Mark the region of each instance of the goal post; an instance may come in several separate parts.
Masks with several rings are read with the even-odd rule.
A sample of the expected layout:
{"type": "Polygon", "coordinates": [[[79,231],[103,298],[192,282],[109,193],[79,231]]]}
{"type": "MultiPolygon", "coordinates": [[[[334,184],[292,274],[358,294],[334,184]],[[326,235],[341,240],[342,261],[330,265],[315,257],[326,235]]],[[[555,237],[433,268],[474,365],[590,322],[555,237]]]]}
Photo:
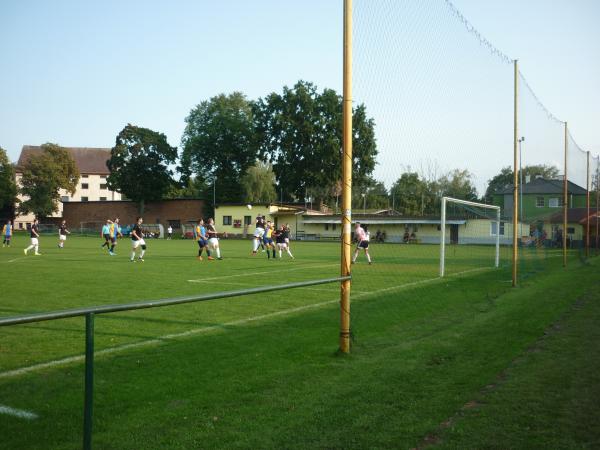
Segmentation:
{"type": "Polygon", "coordinates": [[[440,262],[439,273],[440,277],[444,277],[445,273],[445,249],[446,243],[447,207],[449,203],[452,203],[462,205],[469,207],[481,208],[487,210],[495,211],[495,219],[494,221],[496,225],[495,230],[495,251],[494,266],[499,268],[500,250],[500,239],[501,217],[501,208],[497,206],[457,199],[450,197],[442,197],[441,208],[440,235],[440,262]]]}

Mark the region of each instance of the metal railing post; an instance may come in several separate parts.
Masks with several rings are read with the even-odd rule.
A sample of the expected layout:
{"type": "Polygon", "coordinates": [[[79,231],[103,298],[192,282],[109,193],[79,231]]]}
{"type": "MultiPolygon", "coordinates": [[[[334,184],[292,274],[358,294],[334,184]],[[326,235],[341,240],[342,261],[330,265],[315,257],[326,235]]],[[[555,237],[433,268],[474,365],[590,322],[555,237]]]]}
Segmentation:
{"type": "Polygon", "coordinates": [[[83,450],[91,450],[92,446],[92,431],[93,409],[93,394],[94,348],[94,313],[89,313],[85,315],[86,330],[85,349],[85,386],[84,409],[83,450]]]}

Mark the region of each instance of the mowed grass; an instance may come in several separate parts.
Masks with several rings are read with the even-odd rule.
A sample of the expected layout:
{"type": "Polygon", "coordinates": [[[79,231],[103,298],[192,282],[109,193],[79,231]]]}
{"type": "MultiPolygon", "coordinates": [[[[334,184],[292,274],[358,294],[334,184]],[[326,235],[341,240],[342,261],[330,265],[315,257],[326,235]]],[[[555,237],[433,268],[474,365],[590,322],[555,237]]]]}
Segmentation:
{"type": "MultiPolygon", "coordinates": [[[[457,247],[448,262],[450,278],[437,280],[438,246],[372,245],[375,264],[367,266],[362,255],[353,269],[353,353],[349,356],[336,355],[339,313],[337,284],[96,317],[96,369],[94,439],[97,448],[409,448],[418,444],[502,371],[582,294],[597,269],[595,265],[558,270],[559,259],[545,256],[544,271],[518,289],[511,289],[509,269],[488,270],[494,257],[486,247],[457,247]]],[[[223,261],[195,261],[196,247],[192,241],[150,241],[145,263],[128,262],[129,241],[121,241],[116,258],[101,252],[99,239],[72,237],[63,251],[55,248],[55,238],[42,237],[42,257],[23,256],[26,238],[16,238],[12,249],[0,253],[4,290],[0,310],[2,316],[93,305],[129,302],[329,277],[339,273],[339,243],[292,243],[296,260],[268,261],[264,254],[249,256],[250,242],[222,240],[223,261]]],[[[83,318],[0,328],[0,404],[37,413],[35,421],[0,415],[0,434],[8,448],[77,448],[81,447],[83,361],[35,369],[36,365],[83,354],[83,318]],[[14,370],[34,366],[31,372],[15,374],[14,370]]]]}

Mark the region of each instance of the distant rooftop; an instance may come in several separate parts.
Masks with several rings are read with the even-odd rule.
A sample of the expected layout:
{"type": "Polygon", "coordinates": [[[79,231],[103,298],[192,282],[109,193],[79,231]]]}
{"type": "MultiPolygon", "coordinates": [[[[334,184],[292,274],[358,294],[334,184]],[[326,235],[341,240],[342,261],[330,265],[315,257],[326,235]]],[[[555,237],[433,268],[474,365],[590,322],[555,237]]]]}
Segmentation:
{"type": "MultiPolygon", "coordinates": [[[[110,157],[110,148],[65,147],[64,147],[70,154],[71,154],[81,174],[86,174],[109,175],[110,172],[106,164],[110,157]]],[[[31,156],[39,154],[42,152],[41,146],[23,145],[20,156],[16,165],[17,169],[25,165],[31,156]]]]}
{"type": "MultiPolygon", "coordinates": [[[[522,188],[523,194],[562,194],[564,188],[562,179],[548,179],[539,178],[532,180],[528,183],[523,183],[522,188]]],[[[586,189],[581,187],[568,180],[567,185],[568,193],[576,195],[586,195],[587,193],[586,189]]],[[[499,190],[495,193],[503,195],[513,194],[513,184],[505,185],[505,188],[499,190]]]]}

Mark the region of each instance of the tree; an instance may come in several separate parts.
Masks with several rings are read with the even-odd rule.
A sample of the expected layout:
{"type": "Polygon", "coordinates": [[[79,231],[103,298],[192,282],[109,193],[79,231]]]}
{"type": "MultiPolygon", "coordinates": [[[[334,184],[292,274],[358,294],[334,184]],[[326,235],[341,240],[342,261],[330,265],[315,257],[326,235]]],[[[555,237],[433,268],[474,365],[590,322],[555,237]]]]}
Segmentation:
{"type": "Polygon", "coordinates": [[[211,185],[216,182],[217,197],[221,202],[230,201],[237,202],[242,200],[242,192],[239,181],[248,168],[253,165],[258,156],[254,137],[252,107],[241,92],[235,92],[229,95],[221,94],[201,103],[192,109],[185,121],[186,125],[182,139],[183,149],[180,168],[184,182],[194,174],[211,185]]]}
{"type": "Polygon", "coordinates": [[[80,175],[76,164],[70,153],[65,149],[56,144],[47,143],[41,146],[42,152],[38,155],[32,155],[22,168],[21,192],[27,199],[19,204],[19,212],[26,214],[32,212],[39,218],[46,217],[57,211],[61,188],[73,195],[77,187],[80,175]]]}
{"type": "Polygon", "coordinates": [[[249,202],[261,202],[265,203],[274,201],[276,199],[275,182],[275,176],[271,164],[258,161],[254,165],[248,168],[240,180],[244,195],[244,199],[249,202]]]}
{"type": "Polygon", "coordinates": [[[389,207],[389,195],[384,183],[369,177],[360,184],[362,185],[354,185],[352,191],[352,203],[353,209],[357,212],[367,209],[371,210],[387,208],[389,207]]]}
{"type": "Polygon", "coordinates": [[[8,158],[6,151],[0,146],[0,216],[14,216],[14,206],[16,201],[17,189],[15,179],[15,172],[13,167],[8,158]]]}
{"type": "Polygon", "coordinates": [[[415,172],[404,172],[401,176],[393,185],[390,192],[393,208],[400,211],[407,216],[420,216],[424,214],[429,203],[431,196],[428,191],[428,184],[415,172]]]}
{"type": "MultiPolygon", "coordinates": [[[[286,197],[305,198],[311,189],[333,192],[341,179],[342,133],[342,98],[334,90],[326,89],[320,94],[316,86],[309,82],[299,81],[292,88],[284,87],[282,94],[272,93],[253,104],[255,124],[260,156],[272,162],[277,181],[284,190],[286,197]]],[[[365,105],[358,105],[353,112],[353,171],[354,184],[362,185],[375,167],[377,151],[374,133],[374,120],[367,118],[365,105]]]]}
{"type": "Polygon", "coordinates": [[[169,164],[174,164],[177,157],[177,148],[169,145],[164,134],[145,128],[134,126],[128,123],[116,138],[116,144],[111,150],[111,157],[107,163],[107,166],[111,172],[107,179],[108,188],[121,193],[139,204],[139,212],[143,214],[145,202],[161,200],[173,183],[172,172],[169,168],[169,164]]]}

